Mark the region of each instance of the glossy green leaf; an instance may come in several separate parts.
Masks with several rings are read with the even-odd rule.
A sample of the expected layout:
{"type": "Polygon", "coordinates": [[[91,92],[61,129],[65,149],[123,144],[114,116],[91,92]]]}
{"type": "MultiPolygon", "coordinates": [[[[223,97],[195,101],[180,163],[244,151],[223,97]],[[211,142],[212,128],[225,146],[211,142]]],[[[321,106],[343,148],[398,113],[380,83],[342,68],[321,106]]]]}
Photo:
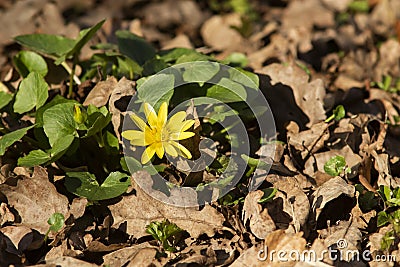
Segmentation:
{"type": "Polygon", "coordinates": [[[74,55],[75,54],[79,54],[79,53],[83,47],[94,35],[101,27],[104,24],[105,20],[102,20],[91,28],[85,29],[81,31],[80,32],[78,39],[74,41],[74,43],[73,47],[60,56],[55,62],[56,65],[60,64],[66,60],[68,58],[74,55]]]}
{"type": "Polygon", "coordinates": [[[130,179],[128,175],[123,173],[117,172],[112,172],[100,186],[96,179],[95,175],[87,172],[68,172],[65,182],[65,185],[68,191],[74,194],[79,196],[84,197],[92,201],[96,201],[113,198],[118,196],[124,193],[127,189],[130,184],[130,179]]]}
{"type": "Polygon", "coordinates": [[[155,49],[144,39],[128,31],[117,31],[116,34],[118,41],[118,46],[121,53],[129,57],[135,61],[142,65],[148,60],[149,60],[155,56],[155,49]]]}
{"type": "Polygon", "coordinates": [[[78,136],[77,131],[77,124],[74,119],[74,109],[75,103],[71,102],[68,102],[55,105],[45,110],[43,114],[43,127],[46,134],[49,140],[50,145],[53,147],[54,145],[59,139],[73,136],[78,136]]]}
{"type": "Polygon", "coordinates": [[[213,77],[219,72],[220,68],[219,64],[215,62],[203,61],[196,61],[196,62],[184,64],[183,80],[187,82],[197,82],[201,84],[202,84],[208,81],[213,77]]]}
{"type": "Polygon", "coordinates": [[[60,57],[69,51],[73,48],[75,44],[75,40],[57,35],[45,34],[30,34],[26,35],[22,35],[15,37],[15,41],[24,46],[35,51],[40,52],[52,57],[54,59],[60,57]]]}
{"type": "Polygon", "coordinates": [[[47,64],[43,57],[36,53],[31,51],[20,51],[18,54],[13,57],[13,62],[17,70],[20,74],[23,77],[27,77],[31,72],[35,72],[39,74],[44,77],[47,73],[48,71],[47,64]]]}
{"type": "Polygon", "coordinates": [[[1,109],[6,106],[10,103],[13,97],[13,96],[14,95],[10,94],[0,91],[0,109],[1,109]]]}
{"type": "Polygon", "coordinates": [[[226,78],[222,78],[218,83],[217,85],[214,85],[207,89],[207,93],[206,96],[209,97],[214,98],[226,103],[233,102],[235,102],[246,101],[247,95],[246,89],[240,84],[236,82],[226,78]]]}
{"type": "Polygon", "coordinates": [[[42,76],[36,72],[32,72],[24,79],[22,81],[16,94],[14,106],[14,111],[21,114],[29,111],[36,107],[36,110],[42,106],[46,101],[48,97],[48,85],[42,76]]]}
{"type": "Polygon", "coordinates": [[[87,132],[84,137],[88,137],[93,135],[99,132],[109,124],[111,120],[112,115],[108,111],[106,107],[102,107],[99,109],[93,105],[89,105],[87,112],[88,116],[86,125],[87,127],[87,132]]]}
{"type": "Polygon", "coordinates": [[[1,137],[0,138],[0,156],[3,156],[5,153],[6,149],[17,141],[21,139],[27,132],[30,129],[34,127],[34,125],[27,127],[16,130],[12,132],[6,134],[1,137]]]}
{"type": "Polygon", "coordinates": [[[61,138],[55,142],[52,148],[46,151],[40,150],[33,150],[27,155],[18,159],[18,165],[20,166],[31,167],[39,165],[47,165],[55,161],[61,157],[68,149],[74,140],[74,136],[66,136],[65,138],[61,138]]]}
{"type": "Polygon", "coordinates": [[[169,102],[174,92],[174,83],[175,79],[174,75],[170,74],[160,74],[140,79],[137,84],[137,88],[138,98],[144,102],[151,104],[157,111],[159,106],[160,106],[162,102],[169,102]],[[157,88],[157,90],[153,89],[157,88]]]}

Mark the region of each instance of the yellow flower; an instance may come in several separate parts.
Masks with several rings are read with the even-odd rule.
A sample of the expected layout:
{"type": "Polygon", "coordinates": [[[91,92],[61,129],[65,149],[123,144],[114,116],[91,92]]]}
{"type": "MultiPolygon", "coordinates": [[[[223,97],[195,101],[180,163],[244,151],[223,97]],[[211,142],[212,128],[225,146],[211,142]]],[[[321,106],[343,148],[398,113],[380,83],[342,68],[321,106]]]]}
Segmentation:
{"type": "Polygon", "coordinates": [[[147,123],[134,113],[130,117],[140,130],[127,130],[121,133],[125,139],[130,140],[130,143],[135,146],[147,146],[141,157],[142,164],[149,162],[155,153],[161,159],[165,153],[175,157],[179,155],[190,159],[192,156],[188,149],[181,145],[177,141],[189,138],[195,135],[193,132],[185,132],[194,124],[194,120],[186,120],[186,112],[182,111],[175,113],[168,121],[167,119],[168,107],[166,102],[163,102],[160,107],[157,115],[152,106],[146,102],[144,105],[144,111],[147,119],[147,123]]]}

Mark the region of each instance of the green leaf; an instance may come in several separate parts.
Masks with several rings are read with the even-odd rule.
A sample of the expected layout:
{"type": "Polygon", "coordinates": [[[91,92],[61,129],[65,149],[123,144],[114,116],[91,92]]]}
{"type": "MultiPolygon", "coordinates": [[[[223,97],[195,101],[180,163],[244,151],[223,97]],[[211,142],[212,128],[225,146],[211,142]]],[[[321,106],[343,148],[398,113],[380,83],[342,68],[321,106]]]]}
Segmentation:
{"type": "Polygon", "coordinates": [[[118,46],[121,53],[129,57],[135,61],[142,65],[148,60],[154,57],[156,53],[154,48],[144,39],[128,31],[117,31],[116,34],[118,41],[118,46]]]}
{"type": "Polygon", "coordinates": [[[159,74],[140,79],[137,84],[137,88],[138,98],[144,102],[146,102],[153,106],[157,111],[162,102],[169,102],[174,92],[174,84],[175,78],[173,74],[159,74]]]}
{"type": "Polygon", "coordinates": [[[47,222],[50,226],[50,231],[55,232],[61,230],[64,225],[65,221],[64,215],[60,213],[53,213],[50,218],[49,218],[47,222]]]}
{"type": "Polygon", "coordinates": [[[93,135],[100,131],[108,125],[111,120],[112,115],[108,111],[106,107],[102,107],[99,109],[93,105],[89,105],[88,110],[88,116],[87,123],[86,125],[88,129],[87,132],[84,137],[88,137],[93,135]]]}
{"type": "Polygon", "coordinates": [[[262,190],[264,193],[263,197],[257,202],[260,203],[264,203],[270,200],[272,200],[275,195],[277,191],[277,189],[275,188],[267,188],[262,190]]]}
{"type": "Polygon", "coordinates": [[[248,60],[245,54],[241,53],[233,52],[235,53],[232,53],[222,61],[222,63],[227,64],[229,64],[235,66],[244,67],[248,64],[248,60]]]}
{"type": "Polygon", "coordinates": [[[382,211],[378,213],[377,223],[377,227],[381,227],[385,225],[389,222],[389,218],[387,213],[384,211],[382,211]]]}
{"type": "Polygon", "coordinates": [[[78,136],[76,128],[77,128],[77,124],[74,119],[74,109],[75,103],[71,102],[68,102],[55,105],[45,110],[43,114],[43,127],[46,134],[49,139],[49,144],[53,147],[56,142],[60,139],[65,138],[69,136],[78,136]]]}
{"type": "Polygon", "coordinates": [[[324,167],[324,171],[328,174],[332,176],[338,176],[344,169],[346,165],[346,162],[344,157],[338,155],[331,158],[325,163],[324,167]]]}
{"type": "Polygon", "coordinates": [[[134,75],[140,75],[142,72],[142,67],[136,62],[130,58],[125,56],[117,56],[116,59],[117,59],[118,67],[118,74],[122,76],[126,76],[130,79],[132,79],[136,76],[134,75]]]}
{"type": "Polygon", "coordinates": [[[143,76],[149,76],[157,73],[161,71],[169,66],[164,60],[154,58],[146,62],[143,66],[143,76]]]}
{"type": "Polygon", "coordinates": [[[18,159],[18,165],[20,166],[31,167],[43,164],[49,161],[50,161],[51,157],[49,154],[42,150],[38,149],[39,150],[34,150],[32,151],[27,155],[18,159]]]}
{"type": "Polygon", "coordinates": [[[27,35],[22,35],[15,37],[15,41],[24,46],[35,51],[43,53],[55,59],[62,56],[73,48],[75,44],[75,40],[56,35],[44,34],[31,34],[27,35]]]}
{"type": "Polygon", "coordinates": [[[53,106],[63,103],[70,103],[79,104],[78,102],[74,100],[70,100],[65,98],[60,95],[56,95],[49,103],[47,103],[36,111],[35,117],[36,121],[35,120],[36,126],[37,127],[43,127],[43,115],[44,111],[53,106]]]}
{"type": "Polygon", "coordinates": [[[55,161],[61,157],[68,149],[74,140],[74,136],[66,136],[65,138],[61,138],[56,141],[52,148],[46,151],[40,150],[33,150],[27,155],[18,159],[18,165],[20,166],[31,167],[44,164],[47,165],[55,161]]]}
{"type": "Polygon", "coordinates": [[[48,97],[48,85],[42,76],[35,72],[31,72],[26,78],[22,80],[19,89],[16,94],[16,99],[14,105],[14,111],[21,114],[29,111],[36,107],[36,110],[42,106],[46,101],[48,97]]]}
{"type": "Polygon", "coordinates": [[[228,70],[229,74],[229,77],[231,80],[239,83],[246,87],[253,89],[258,90],[259,82],[259,77],[255,74],[251,72],[238,68],[232,68],[228,70]]]}
{"type": "Polygon", "coordinates": [[[345,110],[343,106],[344,105],[339,105],[333,110],[333,114],[330,117],[325,120],[325,122],[329,122],[334,119],[337,121],[338,121],[345,117],[345,110]]]}
{"type": "Polygon", "coordinates": [[[105,20],[102,20],[91,28],[85,29],[81,31],[77,40],[75,40],[73,47],[59,57],[55,62],[56,65],[60,64],[66,60],[68,58],[74,55],[75,54],[79,54],[79,53],[83,47],[94,35],[101,27],[104,24],[105,20]]]}
{"type": "Polygon", "coordinates": [[[187,82],[197,82],[201,85],[206,82],[208,81],[218,73],[220,69],[219,64],[215,62],[203,61],[196,61],[192,63],[188,63],[184,64],[183,80],[187,82]]]}
{"type": "Polygon", "coordinates": [[[31,51],[20,51],[18,54],[13,57],[13,62],[17,70],[23,78],[27,77],[30,72],[36,72],[42,76],[45,77],[48,71],[47,64],[43,57],[36,53],[31,51]]]}
{"type": "Polygon", "coordinates": [[[5,92],[0,91],[0,109],[1,109],[6,106],[10,103],[13,97],[13,95],[11,94],[9,94],[5,92]]]}
{"type": "Polygon", "coordinates": [[[212,85],[211,87],[207,89],[207,93],[206,96],[209,97],[214,98],[226,103],[233,102],[237,102],[246,101],[247,95],[246,89],[240,84],[236,82],[226,78],[222,78],[216,85],[212,85]]]}
{"type": "Polygon", "coordinates": [[[2,156],[5,154],[6,148],[10,146],[20,139],[26,134],[28,130],[34,127],[34,125],[27,127],[16,130],[12,132],[8,133],[4,135],[0,138],[0,156],[2,156]]]}
{"type": "Polygon", "coordinates": [[[95,175],[87,172],[67,172],[67,176],[65,181],[65,185],[68,191],[74,194],[79,196],[84,197],[92,201],[96,201],[113,198],[125,193],[125,192],[130,184],[130,180],[128,175],[123,173],[117,172],[112,172],[100,186],[96,179],[95,175]]]}
{"type": "Polygon", "coordinates": [[[210,58],[209,57],[196,51],[192,49],[186,48],[172,48],[174,49],[164,50],[159,52],[160,58],[162,60],[165,62],[172,62],[176,61],[180,58],[184,56],[196,55],[197,56],[203,56],[207,58],[206,60],[210,58]]]}

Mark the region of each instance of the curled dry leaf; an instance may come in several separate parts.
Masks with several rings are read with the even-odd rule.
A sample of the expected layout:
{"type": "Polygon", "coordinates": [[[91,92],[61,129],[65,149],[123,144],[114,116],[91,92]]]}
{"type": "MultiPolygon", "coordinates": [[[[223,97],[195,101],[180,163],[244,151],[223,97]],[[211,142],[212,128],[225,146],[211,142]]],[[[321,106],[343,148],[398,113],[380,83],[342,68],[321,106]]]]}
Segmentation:
{"type": "Polygon", "coordinates": [[[109,110],[112,115],[111,121],[113,125],[116,135],[120,143],[122,142],[120,133],[122,130],[122,123],[125,112],[131,98],[135,93],[135,82],[127,79],[124,77],[120,79],[113,89],[109,101],[109,110]]]}
{"type": "Polygon", "coordinates": [[[340,177],[334,177],[326,182],[321,186],[317,188],[315,192],[312,195],[312,204],[311,209],[312,209],[315,221],[317,221],[320,214],[327,203],[337,198],[343,194],[350,197],[354,197],[355,191],[354,186],[347,184],[345,180],[340,177]]]}
{"type": "Polygon", "coordinates": [[[243,209],[242,218],[245,225],[248,221],[251,232],[259,239],[265,239],[266,235],[276,229],[275,223],[269,214],[268,209],[261,207],[263,206],[257,202],[264,196],[264,191],[258,190],[249,193],[245,199],[243,209]]]}
{"type": "MultiPolygon", "coordinates": [[[[147,235],[145,231],[147,225],[154,221],[160,221],[167,219],[176,224],[182,229],[187,231],[194,239],[205,233],[209,236],[213,236],[216,231],[223,228],[224,217],[209,205],[205,205],[200,211],[198,208],[183,208],[169,205],[155,199],[144,191],[133,181],[134,186],[136,191],[136,195],[125,196],[116,204],[109,206],[114,222],[113,226],[118,228],[122,224],[126,223],[126,232],[131,235],[137,238],[147,235]]],[[[148,179],[149,174],[145,171],[141,171],[133,174],[139,176],[139,179],[148,179]]]]}
{"type": "Polygon", "coordinates": [[[95,86],[89,93],[86,98],[83,104],[83,105],[87,106],[91,104],[97,107],[101,107],[106,105],[110,97],[112,92],[116,86],[117,85],[117,81],[115,77],[107,77],[107,80],[98,82],[95,86]]]}
{"type": "Polygon", "coordinates": [[[41,167],[35,167],[34,172],[31,178],[26,176],[18,180],[15,186],[4,184],[0,185],[0,190],[6,197],[9,205],[13,207],[18,213],[21,218],[21,223],[38,231],[43,234],[45,234],[49,227],[47,221],[53,213],[59,212],[65,216],[68,214],[68,198],[58,193],[54,185],[49,182],[47,173],[45,169],[41,167]]]}
{"type": "Polygon", "coordinates": [[[317,79],[309,82],[309,77],[306,72],[297,66],[286,66],[274,63],[265,67],[258,71],[260,74],[264,74],[270,76],[272,85],[279,83],[281,83],[291,88],[297,105],[308,117],[309,121],[306,125],[309,127],[316,123],[326,119],[325,111],[323,106],[323,102],[325,95],[325,89],[321,79],[317,79]]]}
{"type": "Polygon", "coordinates": [[[324,122],[320,122],[311,126],[309,130],[298,132],[298,126],[296,131],[292,131],[293,128],[296,129],[295,127],[288,127],[288,131],[287,136],[289,145],[293,146],[296,150],[301,151],[301,155],[303,159],[310,153],[314,153],[320,149],[324,147],[326,139],[327,141],[330,135],[328,129],[329,124],[324,122]]]}

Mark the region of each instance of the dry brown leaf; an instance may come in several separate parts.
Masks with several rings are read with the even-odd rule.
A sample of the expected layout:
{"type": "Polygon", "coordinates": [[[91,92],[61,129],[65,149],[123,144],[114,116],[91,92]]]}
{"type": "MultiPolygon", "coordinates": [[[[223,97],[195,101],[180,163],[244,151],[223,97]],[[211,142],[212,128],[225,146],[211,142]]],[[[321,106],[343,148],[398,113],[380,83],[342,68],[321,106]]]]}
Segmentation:
{"type": "MultiPolygon", "coordinates": [[[[135,245],[117,250],[108,254],[107,254],[103,257],[105,266],[106,265],[113,266],[124,266],[129,262],[135,261],[139,259],[138,255],[144,252],[147,256],[151,255],[153,250],[155,250],[155,248],[146,243],[140,243],[142,244],[135,245]]],[[[146,260],[150,260],[154,259],[154,255],[153,257],[150,257],[146,260]]]]}
{"type": "Polygon", "coordinates": [[[63,266],[74,267],[98,267],[98,265],[84,261],[71,257],[65,256],[61,256],[63,257],[47,260],[45,264],[30,265],[33,267],[49,267],[60,266],[65,267],[63,266]]]}
{"type": "Polygon", "coordinates": [[[15,217],[14,215],[9,209],[8,205],[5,203],[1,203],[0,206],[0,226],[2,226],[6,223],[9,222],[13,222],[15,221],[15,217]]]}
{"type": "Polygon", "coordinates": [[[273,186],[280,191],[284,192],[281,197],[284,197],[283,206],[283,211],[290,215],[292,218],[291,225],[293,225],[294,229],[288,228],[296,233],[301,231],[299,230],[306,225],[310,210],[310,204],[309,200],[307,196],[300,187],[297,180],[290,177],[281,177],[281,179],[273,186]]]}
{"type": "Polygon", "coordinates": [[[297,150],[300,151],[303,159],[310,153],[314,153],[320,149],[324,147],[326,139],[327,141],[330,135],[328,130],[329,124],[324,122],[320,122],[311,126],[309,130],[298,132],[293,132],[288,129],[287,137],[288,139],[288,144],[292,146],[297,150]]]}
{"type": "Polygon", "coordinates": [[[242,218],[245,226],[249,220],[249,226],[251,231],[256,237],[260,239],[264,239],[267,235],[269,233],[276,229],[275,224],[268,212],[268,209],[264,208],[257,202],[264,196],[264,192],[260,190],[256,190],[258,191],[253,191],[248,194],[245,199],[243,207],[242,218]]]}
{"type": "Polygon", "coordinates": [[[89,93],[86,98],[83,104],[83,105],[87,106],[91,104],[97,107],[101,107],[106,105],[110,97],[112,92],[116,86],[117,85],[117,81],[115,77],[107,77],[107,80],[98,82],[95,86],[89,93]]]}
{"type": "Polygon", "coordinates": [[[224,16],[216,15],[208,19],[203,25],[201,29],[201,33],[205,43],[211,47],[216,50],[241,51],[243,50],[242,46],[243,46],[244,39],[237,30],[233,29],[232,26],[240,27],[241,23],[240,14],[236,13],[232,13],[224,16]]]}
{"type": "Polygon", "coordinates": [[[306,72],[297,66],[286,66],[274,63],[265,67],[257,72],[270,76],[272,85],[279,83],[289,86],[293,90],[293,94],[297,105],[308,117],[310,121],[306,124],[309,128],[314,124],[326,119],[325,111],[323,106],[323,102],[325,95],[325,89],[322,80],[318,79],[308,82],[309,78],[306,72]]]}
{"type": "Polygon", "coordinates": [[[314,214],[315,221],[317,221],[320,214],[327,203],[337,198],[343,194],[350,197],[354,197],[355,191],[354,186],[347,184],[343,178],[339,177],[334,177],[316,189],[312,196],[312,204],[311,208],[314,214]]]}
{"type": "Polygon", "coordinates": [[[122,123],[125,112],[131,98],[135,93],[134,89],[136,82],[128,80],[124,77],[120,79],[113,89],[109,101],[109,110],[112,115],[112,119],[111,121],[113,125],[115,133],[120,143],[122,142],[120,133],[122,129],[122,123]]]}
{"type": "MultiPolygon", "coordinates": [[[[145,231],[147,225],[154,221],[161,221],[165,219],[177,224],[180,228],[187,231],[194,239],[205,233],[210,237],[214,235],[216,231],[223,228],[224,217],[209,205],[205,205],[200,211],[198,208],[183,208],[169,205],[159,201],[147,194],[133,181],[136,192],[136,195],[125,196],[116,204],[109,206],[111,212],[114,219],[113,226],[118,228],[120,225],[126,223],[126,232],[136,238],[146,235],[145,231]]],[[[139,177],[150,176],[145,170],[134,174],[139,177]]],[[[148,179],[151,177],[147,177],[143,179],[148,179]]]]}
{"type": "Polygon", "coordinates": [[[71,205],[70,206],[70,214],[74,216],[75,219],[82,217],[86,209],[87,203],[88,205],[88,200],[85,198],[81,197],[79,198],[74,198],[71,205]]]}
{"type": "Polygon", "coordinates": [[[50,226],[46,222],[52,214],[58,212],[62,214],[66,217],[68,213],[68,198],[58,193],[54,185],[49,182],[47,173],[45,169],[41,167],[35,167],[33,175],[31,178],[25,177],[17,181],[17,185],[13,186],[5,184],[0,185],[0,191],[6,196],[9,205],[13,207],[18,213],[21,218],[21,223],[38,231],[43,234],[45,234],[50,226]]]}

